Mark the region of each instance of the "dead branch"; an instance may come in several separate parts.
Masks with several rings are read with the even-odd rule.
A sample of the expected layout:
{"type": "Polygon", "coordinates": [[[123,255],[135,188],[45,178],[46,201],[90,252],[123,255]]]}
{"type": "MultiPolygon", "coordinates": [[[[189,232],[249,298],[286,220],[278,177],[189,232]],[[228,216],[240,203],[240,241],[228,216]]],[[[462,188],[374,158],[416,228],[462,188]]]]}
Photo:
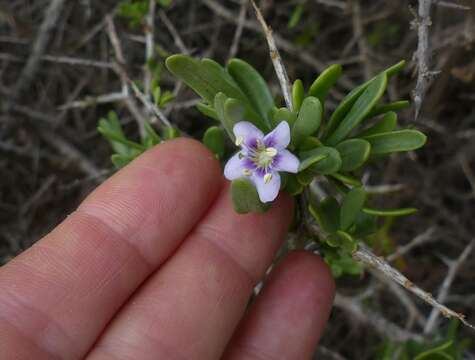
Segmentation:
{"type": "Polygon", "coordinates": [[[419,335],[408,331],[401,328],[397,325],[390,322],[380,315],[374,312],[363,310],[358,300],[341,295],[337,293],[335,297],[334,304],[336,307],[342,309],[361,323],[369,325],[377,330],[383,337],[387,337],[395,341],[420,340],[423,338],[419,335]]]}
{"type": "Polygon", "coordinates": [[[46,9],[43,21],[39,29],[38,34],[35,40],[28,60],[20,75],[14,88],[13,98],[17,97],[22,91],[24,89],[28,88],[32,81],[38,69],[38,66],[42,56],[46,50],[48,44],[53,30],[56,25],[66,0],[52,0],[46,9]]]}
{"type": "Polygon", "coordinates": [[[233,39],[233,40],[229,53],[228,57],[229,59],[235,57],[238,51],[239,45],[242,35],[246,18],[246,16],[248,4],[246,0],[243,0],[241,5],[237,24],[235,33],[233,39]]]}
{"type": "MultiPolygon", "coordinates": [[[[436,300],[440,303],[444,303],[446,300],[449,293],[450,288],[457,274],[461,267],[468,257],[468,256],[472,251],[475,245],[475,240],[472,240],[466,247],[457,259],[449,262],[449,269],[445,278],[441,286],[436,300]]],[[[428,319],[426,324],[424,328],[424,334],[429,334],[435,329],[440,312],[439,308],[433,308],[428,319]]]]}
{"type": "Polygon", "coordinates": [[[145,52],[145,57],[146,61],[144,65],[144,88],[145,96],[151,99],[152,97],[152,91],[151,87],[152,85],[153,75],[150,67],[151,63],[155,56],[155,22],[156,0],[149,0],[149,10],[145,22],[145,37],[146,41],[145,52]]]}
{"type": "Polygon", "coordinates": [[[292,94],[292,87],[288,75],[273,37],[271,28],[267,24],[254,0],[250,0],[252,5],[253,6],[258,20],[261,25],[263,30],[269,47],[270,55],[273,64],[280,84],[281,88],[287,107],[291,111],[293,111],[293,106],[291,92],[292,94]]]}
{"type": "Polygon", "coordinates": [[[465,325],[475,330],[475,327],[466,320],[464,315],[456,312],[441,304],[436,300],[435,300],[431,294],[423,290],[414,284],[397,270],[394,268],[382,258],[379,257],[374,254],[364,245],[360,245],[359,249],[353,253],[353,258],[358,261],[381,272],[386,276],[402,286],[428,304],[437,309],[446,317],[451,318],[456,318],[462,322],[465,325]]]}
{"type": "Polygon", "coordinates": [[[425,95],[433,77],[437,72],[430,71],[429,62],[430,57],[429,28],[432,24],[430,14],[432,4],[432,0],[419,0],[418,11],[416,15],[416,19],[412,22],[412,26],[417,29],[418,37],[418,45],[414,57],[416,62],[417,74],[417,82],[413,94],[413,98],[415,106],[415,118],[417,119],[419,115],[425,95]]]}

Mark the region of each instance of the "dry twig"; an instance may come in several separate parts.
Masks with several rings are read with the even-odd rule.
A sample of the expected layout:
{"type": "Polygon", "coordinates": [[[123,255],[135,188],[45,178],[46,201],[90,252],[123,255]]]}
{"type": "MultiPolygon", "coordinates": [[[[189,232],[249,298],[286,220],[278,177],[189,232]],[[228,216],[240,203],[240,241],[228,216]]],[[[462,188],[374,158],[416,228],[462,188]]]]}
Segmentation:
{"type": "Polygon", "coordinates": [[[377,330],[383,337],[387,337],[395,341],[418,340],[422,338],[420,335],[410,332],[401,328],[395,324],[390,322],[377,313],[363,310],[359,302],[355,299],[347,297],[337,293],[335,297],[334,304],[336,307],[343,310],[352,316],[361,323],[368,324],[377,330]]]}
{"type": "Polygon", "coordinates": [[[436,300],[435,300],[431,294],[423,290],[414,284],[402,274],[383,259],[372,253],[367,247],[360,245],[360,247],[357,251],[353,253],[353,258],[362,263],[379,271],[408,290],[428,304],[437,309],[446,317],[451,318],[456,318],[462,322],[465,325],[475,330],[475,327],[466,320],[464,315],[456,312],[441,304],[436,300]]]}
{"type": "MultiPolygon", "coordinates": [[[[461,267],[466,260],[468,256],[472,251],[475,245],[475,240],[472,240],[466,247],[457,259],[449,262],[449,269],[445,278],[441,286],[436,300],[440,303],[444,303],[446,301],[452,283],[461,267]]],[[[437,308],[433,308],[428,319],[424,328],[424,334],[430,334],[434,329],[436,327],[438,318],[440,314],[440,310],[437,308]]]]}
{"type": "Polygon", "coordinates": [[[39,63],[45,51],[50,39],[53,30],[57,23],[66,0],[52,0],[47,8],[45,12],[44,19],[41,25],[31,51],[28,61],[18,79],[14,89],[14,93],[12,97],[14,98],[20,94],[22,90],[28,88],[37,72],[39,63]]]}
{"type": "Polygon", "coordinates": [[[270,55],[273,64],[280,84],[281,88],[287,107],[291,111],[293,111],[292,96],[291,97],[292,89],[288,75],[273,37],[271,28],[267,24],[254,0],[250,0],[252,5],[253,6],[258,20],[261,25],[263,30],[269,47],[270,55]]]}
{"type": "Polygon", "coordinates": [[[415,118],[417,119],[419,115],[425,95],[433,77],[438,72],[430,71],[429,68],[430,51],[429,34],[429,27],[432,25],[430,15],[432,0],[419,0],[418,13],[415,15],[416,19],[412,22],[413,27],[417,28],[418,38],[418,45],[414,57],[416,61],[417,71],[417,82],[413,93],[413,97],[415,106],[415,118]]]}

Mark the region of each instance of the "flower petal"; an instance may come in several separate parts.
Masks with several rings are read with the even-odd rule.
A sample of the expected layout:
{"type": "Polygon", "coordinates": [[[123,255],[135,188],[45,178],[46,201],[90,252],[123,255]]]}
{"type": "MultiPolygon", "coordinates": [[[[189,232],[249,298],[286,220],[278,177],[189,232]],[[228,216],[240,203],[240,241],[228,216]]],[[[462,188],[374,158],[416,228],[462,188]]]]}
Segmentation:
{"type": "Polygon", "coordinates": [[[242,121],[235,124],[233,128],[233,132],[236,138],[237,139],[241,138],[247,146],[251,147],[255,147],[257,139],[263,141],[264,135],[261,130],[260,130],[255,126],[251,123],[246,121],[242,121]]]}
{"type": "Polygon", "coordinates": [[[264,143],[266,147],[273,147],[277,149],[285,149],[289,145],[290,141],[290,129],[289,125],[286,121],[282,121],[273,131],[266,135],[264,139],[264,143]]]}
{"type": "Polygon", "coordinates": [[[272,164],[272,168],[277,171],[283,171],[293,173],[297,173],[300,165],[300,162],[298,158],[286,149],[280,150],[278,154],[274,159],[272,164]]]}
{"type": "Polygon", "coordinates": [[[241,157],[239,155],[240,153],[238,152],[229,159],[225,166],[224,171],[224,176],[229,180],[233,180],[239,178],[243,176],[243,172],[246,168],[245,163],[241,157]]]}
{"type": "Polygon", "coordinates": [[[275,200],[278,195],[280,189],[281,181],[280,175],[276,172],[272,172],[272,176],[271,180],[266,183],[263,179],[265,178],[254,173],[251,178],[251,179],[255,185],[261,202],[266,203],[275,200]]]}

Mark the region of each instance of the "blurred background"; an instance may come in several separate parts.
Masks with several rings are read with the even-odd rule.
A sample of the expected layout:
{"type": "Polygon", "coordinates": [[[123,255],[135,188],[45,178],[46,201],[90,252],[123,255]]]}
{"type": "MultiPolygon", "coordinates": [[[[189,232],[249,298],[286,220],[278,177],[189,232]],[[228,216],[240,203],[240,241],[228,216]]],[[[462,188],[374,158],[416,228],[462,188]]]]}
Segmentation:
{"type": "MultiPolygon", "coordinates": [[[[120,60],[132,80],[146,83],[148,79],[159,82],[162,93],[161,109],[176,127],[200,139],[210,121],[195,109],[197,97],[163,68],[163,60],[173,53],[185,53],[198,57],[211,57],[222,64],[232,57],[240,57],[252,64],[268,79],[276,97],[280,93],[264,37],[248,2],[235,0],[157,0],[151,17],[149,1],[37,0],[0,0],[0,266],[30,246],[65,218],[90,191],[115,171],[110,159],[111,147],[97,132],[98,121],[112,110],[116,112],[128,137],[139,139],[138,122],[148,115],[140,101],[125,89],[112,63],[120,60]]],[[[393,260],[393,264],[413,281],[473,322],[475,318],[475,251],[470,253],[475,225],[475,3],[471,0],[419,0],[429,6],[430,17],[423,17],[418,1],[370,0],[260,0],[259,5],[274,34],[291,79],[300,78],[308,87],[320,72],[333,63],[343,64],[344,72],[327,105],[330,110],[354,87],[401,59],[409,61],[405,70],[389,83],[390,100],[412,99],[415,88],[422,101],[417,118],[415,105],[399,114],[400,125],[417,127],[428,135],[428,144],[417,152],[393,156],[383,165],[373,167],[365,174],[366,188],[386,207],[414,206],[420,209],[416,215],[386,222],[373,239],[374,251],[393,260]],[[421,27],[428,29],[428,48],[423,51],[423,67],[414,57],[421,45],[421,27]],[[445,293],[440,291],[442,283],[449,285],[445,293]]],[[[345,276],[338,279],[338,293],[335,309],[316,357],[320,359],[382,359],[401,358],[404,347],[417,346],[434,348],[436,342],[452,341],[460,350],[453,359],[475,359],[475,352],[464,346],[465,339],[474,338],[474,332],[462,327],[447,336],[450,322],[440,317],[434,322],[428,321],[432,309],[379,275],[371,272],[361,276],[345,276]]],[[[428,353],[424,359],[440,359],[428,353]]]]}

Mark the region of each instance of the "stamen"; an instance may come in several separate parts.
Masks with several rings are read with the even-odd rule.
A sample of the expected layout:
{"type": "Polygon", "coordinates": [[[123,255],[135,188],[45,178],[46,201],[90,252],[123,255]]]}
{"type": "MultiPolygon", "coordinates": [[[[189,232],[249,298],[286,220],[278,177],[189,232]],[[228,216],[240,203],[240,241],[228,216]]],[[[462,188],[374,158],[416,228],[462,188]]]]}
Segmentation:
{"type": "Polygon", "coordinates": [[[272,147],[267,147],[265,151],[266,155],[267,155],[273,158],[274,157],[275,157],[278,153],[277,149],[276,149],[272,147]]]}
{"type": "Polygon", "coordinates": [[[268,173],[264,175],[264,183],[266,183],[266,184],[270,182],[271,181],[273,176],[271,175],[273,174],[268,173]]]}
{"type": "Polygon", "coordinates": [[[248,176],[250,176],[252,174],[250,170],[248,169],[244,169],[243,171],[243,175],[248,176]]]}
{"type": "Polygon", "coordinates": [[[239,136],[237,137],[235,142],[236,146],[240,146],[244,141],[244,137],[243,136],[239,136]]]}
{"type": "Polygon", "coordinates": [[[242,153],[238,153],[239,160],[240,158],[241,160],[246,156],[242,153]]]}

